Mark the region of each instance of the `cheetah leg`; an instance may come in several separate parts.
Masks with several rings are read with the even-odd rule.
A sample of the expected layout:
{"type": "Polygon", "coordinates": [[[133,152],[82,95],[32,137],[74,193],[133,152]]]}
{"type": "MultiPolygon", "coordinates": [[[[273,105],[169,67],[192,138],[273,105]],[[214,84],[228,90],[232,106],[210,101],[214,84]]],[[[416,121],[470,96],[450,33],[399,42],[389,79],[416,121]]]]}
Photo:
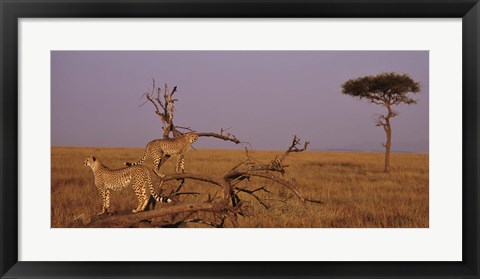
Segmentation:
{"type": "Polygon", "coordinates": [[[141,206],[141,211],[145,211],[146,208],[148,204],[149,200],[149,196],[147,196],[146,191],[147,182],[144,182],[142,189],[142,193],[143,203],[141,206]]]}
{"type": "Polygon", "coordinates": [[[104,190],[100,190],[100,194],[102,203],[102,211],[96,215],[101,215],[106,213],[106,195],[104,190]]]}
{"type": "Polygon", "coordinates": [[[157,176],[158,176],[162,178],[165,176],[159,172],[160,168],[162,164],[163,158],[164,153],[162,152],[158,153],[160,154],[152,154],[153,165],[152,167],[157,176]]]}
{"type": "Polygon", "coordinates": [[[176,171],[176,173],[181,174],[179,173],[183,173],[185,172],[184,169],[184,156],[183,154],[179,154],[177,158],[176,171]]]}
{"type": "Polygon", "coordinates": [[[105,212],[108,214],[110,214],[109,208],[110,202],[110,192],[109,190],[105,190],[105,212]]]}
{"type": "Polygon", "coordinates": [[[145,211],[147,207],[149,199],[148,197],[145,197],[144,201],[141,207],[141,211],[145,211]]]}
{"type": "Polygon", "coordinates": [[[145,211],[146,208],[148,204],[149,199],[149,195],[146,194],[146,189],[147,183],[145,180],[142,186],[142,192],[141,190],[143,202],[141,206],[141,211],[145,211]]]}
{"type": "Polygon", "coordinates": [[[132,210],[132,213],[137,213],[144,210],[148,202],[148,198],[146,196],[145,183],[141,181],[136,181],[133,184],[134,191],[137,197],[138,201],[138,205],[136,209],[132,210]]]}
{"type": "Polygon", "coordinates": [[[160,173],[160,169],[163,164],[170,158],[170,155],[164,154],[165,153],[161,153],[160,156],[155,159],[154,160],[154,164],[153,168],[156,174],[161,178],[165,177],[165,175],[160,173]]]}

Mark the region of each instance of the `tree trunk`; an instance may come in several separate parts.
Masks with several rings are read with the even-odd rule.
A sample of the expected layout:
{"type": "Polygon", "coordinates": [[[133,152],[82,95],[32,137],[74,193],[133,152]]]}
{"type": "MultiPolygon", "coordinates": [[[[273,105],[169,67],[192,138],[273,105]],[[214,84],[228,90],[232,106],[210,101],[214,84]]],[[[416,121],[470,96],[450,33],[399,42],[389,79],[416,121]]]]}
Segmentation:
{"type": "Polygon", "coordinates": [[[388,173],[390,169],[390,159],[391,139],[391,130],[390,119],[391,111],[389,106],[389,113],[385,120],[386,125],[384,126],[386,134],[385,154],[385,165],[384,172],[388,173]]]}
{"type": "Polygon", "coordinates": [[[163,132],[163,139],[167,139],[171,138],[169,136],[170,130],[168,129],[164,129],[163,132]]]}
{"type": "Polygon", "coordinates": [[[385,167],[384,171],[387,173],[389,172],[390,166],[390,148],[391,144],[390,139],[391,141],[391,136],[388,132],[387,134],[387,142],[385,146],[385,167]]]}

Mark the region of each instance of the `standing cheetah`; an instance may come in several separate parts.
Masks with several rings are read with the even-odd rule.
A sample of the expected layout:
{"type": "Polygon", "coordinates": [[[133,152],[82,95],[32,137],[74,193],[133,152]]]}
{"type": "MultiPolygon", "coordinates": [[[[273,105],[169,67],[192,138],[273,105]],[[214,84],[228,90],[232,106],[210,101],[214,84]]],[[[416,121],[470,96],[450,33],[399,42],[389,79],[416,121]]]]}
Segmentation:
{"type": "Polygon", "coordinates": [[[118,169],[111,169],[105,166],[97,159],[93,156],[90,156],[85,159],[84,164],[92,169],[94,176],[95,184],[101,195],[103,210],[97,215],[100,215],[108,212],[110,201],[110,190],[120,190],[131,184],[138,200],[138,207],[131,212],[136,213],[145,210],[149,199],[146,193],[146,185],[148,185],[152,196],[159,202],[169,203],[173,201],[168,198],[159,196],[155,193],[149,169],[144,166],[134,166],[118,169]]]}
{"type": "Polygon", "coordinates": [[[128,166],[135,166],[143,163],[148,155],[149,154],[151,155],[153,163],[153,169],[159,177],[163,177],[163,175],[159,173],[160,168],[167,159],[174,155],[178,154],[176,166],[176,173],[184,173],[184,160],[185,154],[190,148],[192,144],[198,139],[198,135],[194,133],[189,133],[175,138],[169,139],[156,139],[149,142],[146,146],[143,157],[138,162],[132,163],[126,162],[125,165],[128,166]]]}

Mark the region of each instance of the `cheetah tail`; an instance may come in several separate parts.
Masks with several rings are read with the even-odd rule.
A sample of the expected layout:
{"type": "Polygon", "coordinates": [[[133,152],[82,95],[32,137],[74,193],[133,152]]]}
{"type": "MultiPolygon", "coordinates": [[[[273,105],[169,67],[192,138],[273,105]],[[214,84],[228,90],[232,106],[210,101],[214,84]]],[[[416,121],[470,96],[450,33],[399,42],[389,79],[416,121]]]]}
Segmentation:
{"type": "Polygon", "coordinates": [[[150,177],[149,182],[149,186],[152,197],[157,201],[161,203],[169,203],[173,202],[173,200],[167,197],[163,197],[158,195],[155,191],[153,187],[153,184],[150,177]]]}
{"type": "Polygon", "coordinates": [[[161,203],[171,203],[172,201],[173,200],[167,197],[158,196],[154,191],[153,187],[150,188],[150,189],[152,197],[157,201],[161,203]]]}
{"type": "Polygon", "coordinates": [[[128,167],[137,165],[142,164],[145,160],[147,156],[148,152],[148,145],[145,149],[143,156],[139,161],[134,163],[126,162],[123,164],[128,167]]]}

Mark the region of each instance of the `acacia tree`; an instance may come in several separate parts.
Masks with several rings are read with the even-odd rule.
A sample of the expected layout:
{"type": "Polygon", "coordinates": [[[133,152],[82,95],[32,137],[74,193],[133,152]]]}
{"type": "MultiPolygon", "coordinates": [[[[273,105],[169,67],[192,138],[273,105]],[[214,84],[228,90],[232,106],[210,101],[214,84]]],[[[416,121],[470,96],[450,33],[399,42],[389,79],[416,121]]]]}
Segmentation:
{"type": "Polygon", "coordinates": [[[391,118],[395,117],[398,113],[393,110],[391,106],[402,104],[415,104],[416,100],[413,99],[407,94],[412,93],[416,93],[420,91],[420,87],[419,83],[415,81],[407,74],[399,74],[391,72],[392,73],[384,73],[374,76],[367,76],[355,79],[351,79],[345,82],[342,86],[342,93],[362,99],[366,99],[372,103],[384,106],[387,110],[387,114],[379,116],[375,126],[382,126],[386,134],[386,143],[382,144],[385,148],[385,167],[384,171],[388,172],[390,168],[390,156],[392,132],[391,123],[391,118]]]}

